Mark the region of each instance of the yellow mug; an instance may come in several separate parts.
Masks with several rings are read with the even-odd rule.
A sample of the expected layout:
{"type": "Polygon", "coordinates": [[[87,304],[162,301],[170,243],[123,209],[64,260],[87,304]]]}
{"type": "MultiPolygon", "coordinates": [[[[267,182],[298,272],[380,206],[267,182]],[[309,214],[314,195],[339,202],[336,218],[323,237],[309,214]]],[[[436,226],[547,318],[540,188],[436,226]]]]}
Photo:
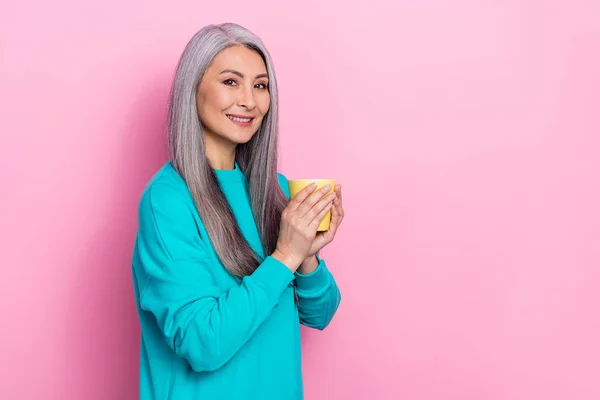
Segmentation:
{"type": "MultiPolygon", "coordinates": [[[[336,184],[336,180],[332,179],[301,179],[297,180],[288,180],[288,185],[290,193],[290,197],[293,198],[304,188],[312,183],[316,183],[317,187],[315,191],[329,184],[331,185],[331,190],[323,195],[325,196],[335,190],[336,184]]],[[[331,221],[331,209],[323,219],[320,224],[317,231],[325,231],[329,230],[330,225],[331,221]]]]}

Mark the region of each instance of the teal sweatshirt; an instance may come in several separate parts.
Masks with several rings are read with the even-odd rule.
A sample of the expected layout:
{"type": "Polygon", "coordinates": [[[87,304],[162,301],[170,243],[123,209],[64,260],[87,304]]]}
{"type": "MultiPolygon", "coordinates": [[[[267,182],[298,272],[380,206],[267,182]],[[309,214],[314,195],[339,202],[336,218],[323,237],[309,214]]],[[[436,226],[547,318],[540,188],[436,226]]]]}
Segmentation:
{"type": "MultiPolygon", "coordinates": [[[[170,163],[166,163],[153,177],[143,192],[139,206],[139,223],[132,263],[135,296],[141,327],[140,382],[140,400],[237,400],[290,400],[303,399],[301,360],[300,324],[322,330],[328,325],[337,309],[341,298],[335,280],[321,258],[316,270],[309,274],[292,273],[287,267],[263,251],[258,231],[254,221],[245,177],[236,162],[234,170],[215,170],[217,178],[245,238],[263,261],[251,275],[237,280],[229,274],[217,257],[185,183],[170,163]],[[298,303],[294,301],[293,283],[295,279],[297,289],[298,303]]],[[[289,194],[286,177],[279,173],[279,184],[289,199],[289,194]]]]}

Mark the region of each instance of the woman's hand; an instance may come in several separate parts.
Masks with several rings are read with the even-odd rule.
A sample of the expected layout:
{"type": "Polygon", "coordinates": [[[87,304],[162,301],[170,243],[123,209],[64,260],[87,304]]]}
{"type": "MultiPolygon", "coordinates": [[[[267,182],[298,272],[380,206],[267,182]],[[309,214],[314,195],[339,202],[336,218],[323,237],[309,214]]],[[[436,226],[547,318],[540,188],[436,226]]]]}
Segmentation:
{"type": "Polygon", "coordinates": [[[335,190],[336,196],[333,202],[331,222],[330,227],[328,231],[320,232],[317,234],[311,245],[308,256],[309,257],[313,256],[328,244],[332,242],[336,234],[337,230],[342,222],[344,217],[344,213],[342,201],[342,194],[341,185],[337,185],[335,190]]]}
{"type": "Polygon", "coordinates": [[[314,192],[316,185],[313,183],[302,190],[292,199],[282,213],[281,226],[276,249],[272,256],[287,266],[294,273],[302,262],[309,256],[316,238],[318,226],[329,210],[333,208],[333,203],[337,196],[335,191],[323,197],[331,188],[330,184],[314,192]]]}

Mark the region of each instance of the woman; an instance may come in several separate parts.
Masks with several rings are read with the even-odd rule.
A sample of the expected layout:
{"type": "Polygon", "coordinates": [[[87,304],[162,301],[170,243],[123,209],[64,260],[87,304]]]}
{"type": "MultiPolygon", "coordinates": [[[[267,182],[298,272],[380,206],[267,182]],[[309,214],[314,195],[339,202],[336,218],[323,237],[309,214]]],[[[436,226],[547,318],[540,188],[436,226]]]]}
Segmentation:
{"type": "Polygon", "coordinates": [[[189,42],[178,65],[171,93],[168,120],[170,159],[155,175],[144,190],[139,207],[139,225],[133,259],[133,274],[137,306],[142,329],[140,395],[141,399],[236,399],[303,399],[299,324],[323,330],[332,318],[340,302],[339,290],[324,261],[317,256],[319,250],[332,241],[343,217],[340,187],[324,198],[328,188],[316,191],[314,186],[305,189],[290,201],[286,178],[277,172],[277,87],[271,59],[261,40],[249,31],[235,24],[203,27],[189,42]],[[317,233],[318,224],[330,209],[332,213],[331,230],[317,233]]]}

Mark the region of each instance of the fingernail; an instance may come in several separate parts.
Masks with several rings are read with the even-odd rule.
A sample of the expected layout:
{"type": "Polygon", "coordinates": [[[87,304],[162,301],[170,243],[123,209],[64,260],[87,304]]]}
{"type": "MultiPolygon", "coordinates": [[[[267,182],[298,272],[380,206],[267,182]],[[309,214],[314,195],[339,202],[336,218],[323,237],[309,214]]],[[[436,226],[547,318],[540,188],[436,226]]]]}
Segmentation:
{"type": "Polygon", "coordinates": [[[331,190],[331,186],[332,185],[329,184],[325,185],[323,189],[326,191],[327,191],[331,190]]]}

